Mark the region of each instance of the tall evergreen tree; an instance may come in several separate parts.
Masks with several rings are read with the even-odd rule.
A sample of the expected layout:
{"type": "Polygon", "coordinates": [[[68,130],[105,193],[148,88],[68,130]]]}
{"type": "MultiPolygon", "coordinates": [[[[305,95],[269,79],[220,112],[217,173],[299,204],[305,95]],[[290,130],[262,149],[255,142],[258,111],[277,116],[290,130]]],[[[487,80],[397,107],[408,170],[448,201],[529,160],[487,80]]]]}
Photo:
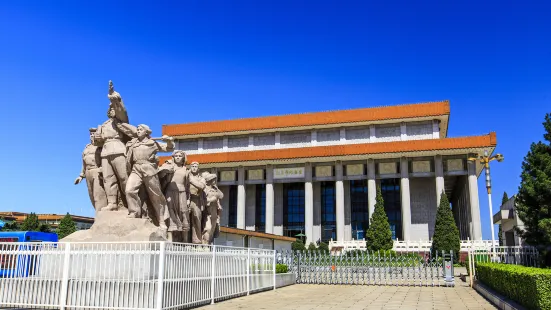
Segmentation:
{"type": "Polygon", "coordinates": [[[381,187],[377,187],[377,191],[375,209],[371,219],[371,223],[367,231],[366,236],[366,243],[367,249],[372,251],[387,250],[391,250],[393,247],[392,233],[388,219],[387,215],[384,208],[384,202],[381,191],[381,187]]]}
{"type": "Polygon", "coordinates": [[[436,220],[432,244],[432,252],[434,255],[437,251],[439,255],[444,251],[448,254],[451,249],[454,253],[457,258],[460,250],[460,238],[459,231],[456,225],[447,195],[443,190],[441,197],[440,204],[437,211],[436,220]]]}
{"type": "Polygon", "coordinates": [[[519,187],[518,194],[515,198],[516,209],[520,218],[524,223],[525,232],[521,233],[527,244],[538,246],[551,245],[551,113],[547,113],[543,124],[545,131],[544,138],[545,142],[532,143],[530,150],[525,157],[522,165],[521,182],[519,187]]]}
{"type": "Polygon", "coordinates": [[[21,224],[21,230],[24,231],[40,231],[40,224],[37,215],[34,213],[30,213],[21,224]]]}
{"type": "MultiPolygon", "coordinates": [[[[499,245],[502,246],[504,245],[502,235],[502,225],[500,224],[497,226],[499,227],[498,231],[498,235],[499,245]]],[[[503,205],[510,199],[505,191],[502,198],[502,202],[501,205],[503,205]]]]}
{"type": "Polygon", "coordinates": [[[68,212],[62,219],[59,224],[57,229],[58,239],[62,239],[71,234],[77,231],[76,226],[70,214],[68,212]]]}

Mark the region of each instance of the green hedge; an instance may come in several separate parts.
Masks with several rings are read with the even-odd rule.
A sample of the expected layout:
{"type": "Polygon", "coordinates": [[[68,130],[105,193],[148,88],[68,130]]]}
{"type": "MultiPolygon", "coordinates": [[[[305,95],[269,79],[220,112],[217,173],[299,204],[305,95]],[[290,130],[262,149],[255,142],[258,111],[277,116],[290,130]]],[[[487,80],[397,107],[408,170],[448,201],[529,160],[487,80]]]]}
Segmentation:
{"type": "Polygon", "coordinates": [[[283,273],[287,273],[288,271],[288,266],[284,264],[276,264],[276,274],[283,273]]]}
{"type": "Polygon", "coordinates": [[[477,263],[476,268],[476,275],[478,280],[492,288],[503,295],[519,303],[529,309],[551,309],[551,269],[544,269],[514,265],[491,263],[477,263]]]}

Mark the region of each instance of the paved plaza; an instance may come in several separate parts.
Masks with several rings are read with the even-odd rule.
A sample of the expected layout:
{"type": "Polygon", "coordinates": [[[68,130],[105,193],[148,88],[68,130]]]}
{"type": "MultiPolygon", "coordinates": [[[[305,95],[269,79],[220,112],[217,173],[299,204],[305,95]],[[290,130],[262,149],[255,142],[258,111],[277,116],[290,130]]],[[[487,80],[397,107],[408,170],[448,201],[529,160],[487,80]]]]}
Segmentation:
{"type": "Polygon", "coordinates": [[[455,288],[443,287],[407,287],[373,286],[321,285],[308,285],[304,284],[294,285],[272,291],[255,294],[249,296],[227,300],[216,304],[198,308],[203,310],[212,309],[283,309],[287,310],[328,309],[421,309],[498,309],[463,282],[459,280],[455,288]]]}

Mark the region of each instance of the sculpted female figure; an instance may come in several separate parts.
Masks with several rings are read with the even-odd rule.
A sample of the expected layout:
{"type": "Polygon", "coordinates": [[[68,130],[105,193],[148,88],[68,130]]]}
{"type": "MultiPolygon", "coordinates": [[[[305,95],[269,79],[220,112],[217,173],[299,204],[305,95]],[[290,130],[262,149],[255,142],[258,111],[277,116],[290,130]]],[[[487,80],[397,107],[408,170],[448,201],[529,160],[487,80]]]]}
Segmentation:
{"type": "Polygon", "coordinates": [[[188,182],[187,182],[189,171],[185,165],[187,158],[185,151],[177,150],[172,153],[172,159],[164,163],[160,169],[160,175],[164,175],[163,180],[163,184],[165,184],[165,188],[164,192],[166,197],[168,206],[167,210],[169,214],[169,224],[168,231],[170,232],[183,231],[182,243],[190,243],[190,210],[187,204],[189,193],[188,182]]]}

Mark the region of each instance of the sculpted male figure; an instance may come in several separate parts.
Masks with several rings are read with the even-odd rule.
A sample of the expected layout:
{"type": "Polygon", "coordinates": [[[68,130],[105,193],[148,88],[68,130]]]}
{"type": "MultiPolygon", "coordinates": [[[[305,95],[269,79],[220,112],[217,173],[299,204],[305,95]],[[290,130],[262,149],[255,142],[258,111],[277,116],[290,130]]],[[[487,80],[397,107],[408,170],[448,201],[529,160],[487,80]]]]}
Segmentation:
{"type": "Polygon", "coordinates": [[[144,186],[155,216],[160,228],[166,232],[167,228],[165,221],[167,220],[166,212],[167,203],[162,191],[158,175],[157,158],[157,151],[168,152],[174,149],[173,137],[163,136],[162,140],[168,142],[165,144],[150,139],[151,130],[148,126],[142,124],[137,127],[137,138],[136,138],[127,143],[127,160],[129,168],[131,172],[126,185],[126,198],[128,203],[129,217],[136,218],[141,217],[141,208],[139,192],[141,187],[144,186]]]}
{"type": "MultiPolygon", "coordinates": [[[[125,143],[136,136],[136,128],[128,123],[122,121],[117,117],[117,113],[121,115],[121,109],[125,112],[120,95],[112,89],[112,83],[110,83],[110,91],[109,98],[111,102],[108,111],[108,120],[101,125],[98,129],[95,136],[95,140],[102,145],[102,150],[101,155],[102,161],[101,165],[108,205],[105,210],[118,210],[118,197],[122,199],[124,205],[126,206],[125,191],[129,173],[126,163],[125,154],[126,150],[125,143]]],[[[128,118],[124,112],[121,118],[128,118]]]]}
{"type": "Polygon", "coordinates": [[[92,204],[96,211],[100,211],[107,206],[107,200],[101,177],[101,166],[100,168],[101,160],[101,148],[94,145],[94,133],[96,132],[96,128],[90,128],[90,139],[91,143],[87,144],[82,154],[82,169],[79,177],[75,180],[75,184],[79,184],[85,177],[87,185],[89,196],[92,204]]]}
{"type": "Polygon", "coordinates": [[[217,177],[216,174],[209,174],[205,176],[206,185],[204,191],[206,197],[204,222],[203,235],[203,244],[210,244],[214,241],[215,233],[219,220],[219,216],[222,209],[220,201],[223,197],[223,193],[220,191],[216,185],[216,181],[217,177]]]}
{"type": "Polygon", "coordinates": [[[190,173],[188,174],[189,178],[189,194],[188,205],[190,210],[191,220],[191,232],[192,243],[197,244],[202,244],[202,213],[204,209],[204,191],[206,185],[203,177],[199,173],[199,163],[194,161],[191,165],[190,173]]]}
{"type": "Polygon", "coordinates": [[[183,237],[182,242],[189,243],[190,221],[189,217],[190,213],[189,206],[187,205],[188,195],[188,191],[187,187],[189,170],[185,167],[186,159],[185,151],[177,150],[172,153],[172,159],[163,164],[159,171],[159,177],[162,179],[161,184],[167,184],[163,186],[167,202],[169,218],[168,232],[183,231],[183,237]]]}

